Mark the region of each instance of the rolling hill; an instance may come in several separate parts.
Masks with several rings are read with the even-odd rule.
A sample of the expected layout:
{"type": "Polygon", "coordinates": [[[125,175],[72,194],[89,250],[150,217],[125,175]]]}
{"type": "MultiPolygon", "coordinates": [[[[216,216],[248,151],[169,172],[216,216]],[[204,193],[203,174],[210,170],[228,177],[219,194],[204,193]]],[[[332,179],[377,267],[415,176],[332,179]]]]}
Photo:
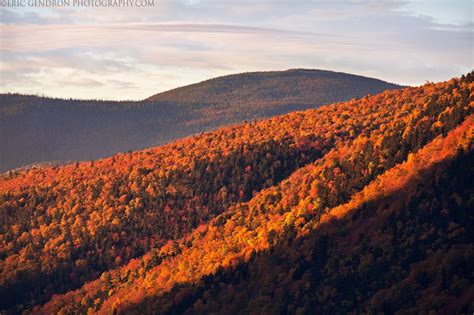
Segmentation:
{"type": "Polygon", "coordinates": [[[97,159],[120,152],[140,149],[166,143],[175,139],[216,128],[220,126],[274,116],[292,111],[318,107],[322,105],[378,93],[388,89],[397,89],[401,86],[374,79],[354,75],[318,70],[299,70],[247,73],[221,77],[155,95],[143,101],[126,101],[122,102],[91,100],[55,99],[42,97],[14,94],[0,94],[0,172],[23,166],[45,162],[59,163],[69,161],[97,159]]]}
{"type": "Polygon", "coordinates": [[[383,92],[376,95],[222,128],[179,140],[160,147],[119,154],[100,160],[34,168],[9,172],[0,176],[0,283],[1,309],[9,313],[65,314],[88,313],[110,314],[179,313],[279,313],[418,312],[471,313],[474,309],[474,293],[471,262],[474,257],[473,174],[474,124],[474,73],[444,82],[383,92]]]}

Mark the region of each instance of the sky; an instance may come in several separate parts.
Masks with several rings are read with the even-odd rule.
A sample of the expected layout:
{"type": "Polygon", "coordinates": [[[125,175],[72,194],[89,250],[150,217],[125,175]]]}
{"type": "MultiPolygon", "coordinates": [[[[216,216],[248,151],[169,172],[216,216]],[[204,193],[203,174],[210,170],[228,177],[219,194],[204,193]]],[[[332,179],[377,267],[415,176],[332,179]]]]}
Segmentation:
{"type": "Polygon", "coordinates": [[[443,81],[466,73],[474,69],[474,5],[472,0],[379,1],[227,0],[154,0],[153,7],[66,7],[56,8],[6,5],[0,7],[0,92],[15,92],[68,98],[95,99],[143,99],[159,92],[222,75],[252,71],[285,70],[295,68],[325,69],[362,75],[408,85],[420,85],[427,81],[443,81]]]}

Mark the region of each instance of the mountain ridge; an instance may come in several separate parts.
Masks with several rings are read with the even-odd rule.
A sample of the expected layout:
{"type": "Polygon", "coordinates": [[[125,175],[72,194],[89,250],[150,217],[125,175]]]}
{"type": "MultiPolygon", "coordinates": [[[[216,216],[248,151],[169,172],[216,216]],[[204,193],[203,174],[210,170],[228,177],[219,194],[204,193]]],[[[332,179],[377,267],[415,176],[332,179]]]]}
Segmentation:
{"type": "Polygon", "coordinates": [[[79,100],[70,100],[11,94],[0,94],[0,143],[0,171],[5,171],[26,165],[51,161],[82,161],[106,157],[118,152],[141,149],[167,143],[178,138],[214,129],[221,126],[270,117],[292,111],[313,108],[326,104],[380,92],[387,89],[397,89],[402,87],[382,81],[346,74],[306,70],[302,71],[237,74],[209,80],[156,95],[159,100],[125,101],[79,100]]]}
{"type": "Polygon", "coordinates": [[[189,90],[204,84],[210,84],[215,82],[224,83],[229,81],[236,77],[241,77],[246,79],[255,78],[263,79],[274,76],[289,76],[294,75],[301,76],[310,74],[335,76],[356,77],[360,79],[371,81],[376,80],[393,86],[406,87],[399,84],[386,81],[381,79],[360,75],[321,69],[297,68],[291,68],[293,69],[269,71],[251,71],[234,74],[230,74],[208,79],[195,83],[175,88],[155,94],[144,100],[167,99],[168,95],[172,95],[177,92],[189,90]]]}

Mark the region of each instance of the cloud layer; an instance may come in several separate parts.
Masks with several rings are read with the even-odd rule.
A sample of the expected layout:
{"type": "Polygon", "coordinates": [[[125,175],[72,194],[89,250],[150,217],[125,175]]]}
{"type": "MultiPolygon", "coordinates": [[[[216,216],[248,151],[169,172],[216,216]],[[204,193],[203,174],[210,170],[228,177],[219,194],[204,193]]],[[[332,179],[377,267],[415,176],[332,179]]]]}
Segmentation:
{"type": "Polygon", "coordinates": [[[291,68],[318,68],[356,73],[405,84],[421,84],[426,80],[439,81],[470,71],[473,67],[473,21],[465,12],[472,12],[472,3],[468,1],[449,2],[459,6],[463,14],[444,10],[441,2],[431,2],[426,4],[391,1],[378,2],[366,1],[328,2],[322,1],[164,1],[156,1],[156,8],[141,9],[119,8],[61,9],[26,9],[0,8],[0,69],[1,91],[43,94],[53,96],[87,98],[140,99],[161,91],[220,75],[238,72],[262,70],[281,70],[291,68]]]}

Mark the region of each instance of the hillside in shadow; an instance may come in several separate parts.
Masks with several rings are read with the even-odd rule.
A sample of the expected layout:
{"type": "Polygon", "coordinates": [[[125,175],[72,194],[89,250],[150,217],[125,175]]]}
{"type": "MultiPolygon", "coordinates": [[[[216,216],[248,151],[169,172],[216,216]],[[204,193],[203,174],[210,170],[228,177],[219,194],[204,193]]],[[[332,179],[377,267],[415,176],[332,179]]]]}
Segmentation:
{"type": "Polygon", "coordinates": [[[120,152],[141,149],[166,143],[172,140],[226,125],[284,114],[292,111],[318,107],[322,105],[361,97],[370,94],[376,94],[388,89],[397,89],[401,86],[374,79],[359,76],[320,70],[291,70],[287,71],[247,73],[221,77],[158,94],[146,100],[133,102],[126,101],[118,102],[113,101],[58,99],[14,94],[0,94],[0,172],[31,164],[46,162],[55,164],[67,161],[77,161],[101,158],[120,152]]]}

